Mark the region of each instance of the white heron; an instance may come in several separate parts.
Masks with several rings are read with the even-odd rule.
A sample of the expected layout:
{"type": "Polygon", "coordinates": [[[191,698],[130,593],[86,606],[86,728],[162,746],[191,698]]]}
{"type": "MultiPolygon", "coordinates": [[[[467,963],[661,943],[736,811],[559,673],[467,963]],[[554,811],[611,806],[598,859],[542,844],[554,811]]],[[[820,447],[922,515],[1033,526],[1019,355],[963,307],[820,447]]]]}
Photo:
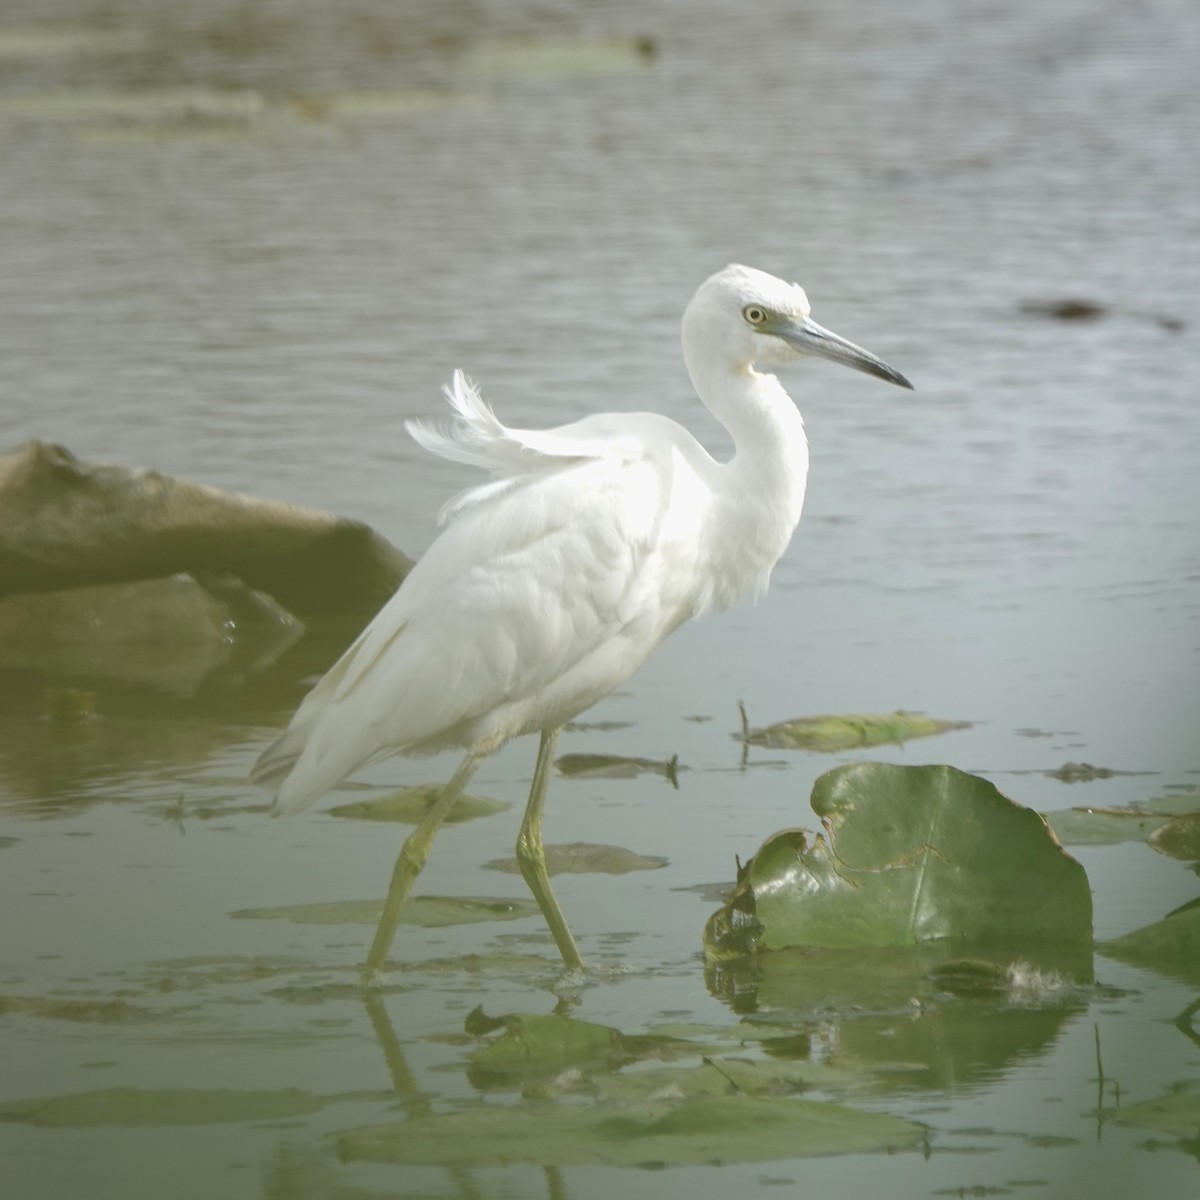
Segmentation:
{"type": "Polygon", "coordinates": [[[556,740],[563,725],[626,682],[669,634],[687,620],[763,592],[800,519],[810,457],[802,418],[777,377],[755,370],[818,355],[907,388],[912,385],[882,360],[814,323],[802,288],[746,266],[730,265],[701,284],[682,318],[685,363],[698,396],[728,431],[736,448],[729,462],[717,462],[679,423],[655,413],[607,413],[545,431],[507,428],[460,371],[445,391],[456,416],[448,429],[410,420],[406,429],[426,451],[490,471],[497,478],[453,498],[439,516],[448,525],[363,633],[304,699],[285,732],[260,756],[252,771],[253,781],[277,788],[274,811],[289,814],[309,806],[356,769],[395,754],[463,747],[465,759],[402,848],[365,968],[370,979],[388,955],[398,919],[438,828],[483,758],[516,736],[537,732],[541,742],[516,850],[520,870],[540,907],[568,970],[582,968],[583,960],[549,883],[541,835],[542,813],[556,740]]]}

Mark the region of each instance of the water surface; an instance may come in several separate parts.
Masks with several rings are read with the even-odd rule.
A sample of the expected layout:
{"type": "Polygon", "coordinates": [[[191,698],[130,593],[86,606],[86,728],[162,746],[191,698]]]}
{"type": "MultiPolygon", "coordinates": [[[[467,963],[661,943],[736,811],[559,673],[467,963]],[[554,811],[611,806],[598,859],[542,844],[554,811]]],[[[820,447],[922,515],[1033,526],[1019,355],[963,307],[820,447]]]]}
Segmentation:
{"type": "MultiPolygon", "coordinates": [[[[916,383],[911,395],[820,362],[787,373],[814,448],[808,509],[767,601],[681,631],[628,687],[590,712],[562,750],[680,759],[679,790],[659,778],[554,780],[547,840],[614,842],[670,860],[662,871],[561,877],[556,886],[586,956],[601,968],[572,1014],[634,1034],[693,1022],[737,1038],[742,1015],[705,989],[699,932],[716,903],[689,889],[723,880],[776,828],[813,821],[806,800],[817,774],[850,758],[953,762],[1037,809],[1126,803],[1196,783],[1200,590],[1197,374],[1198,235],[1194,15],[1176,0],[952,5],[723,4],[448,5],[421,19],[361,0],[333,24],[317,4],[234,6],[208,0],[171,19],[151,5],[9,4],[0,31],[1,430],[5,449],[33,437],[63,442],[83,458],[140,465],[363,518],[415,557],[435,534],[435,511],[471,474],[423,456],[402,432],[405,417],[434,414],[451,368],[466,367],[511,423],[555,423],[597,410],[656,408],[687,424],[718,454],[728,442],[691,395],[678,350],[678,317],[697,282],[729,260],[746,261],[804,283],[819,321],[890,360],[916,383]],[[754,752],[744,767],[735,739],[739,698],[759,725],[805,713],[917,709],[974,726],[928,743],[840,756],[754,752]],[[1095,321],[1056,321],[1022,306],[1069,297],[1103,306],[1095,321]],[[1121,773],[1073,786],[1045,774],[1071,760],[1121,773]]],[[[1186,1195],[1196,1186],[1195,1143],[1106,1121],[1104,1112],[1197,1079],[1200,1050],[1172,1021],[1196,996],[1186,985],[1097,958],[1097,987],[1052,1010],[1044,1032],[966,1075],[866,1088],[848,1100],[929,1125],[929,1152],[671,1168],[403,1168],[339,1163],[326,1134],[397,1118],[414,1096],[437,1112],[477,1100],[461,1030],[469,1010],[548,1012],[556,1005],[553,949],[538,920],[400,931],[394,956],[413,962],[504,950],[545,964],[397,974],[375,1010],[352,987],[370,929],[232,918],[239,910],[380,896],[403,832],[313,813],[271,822],[245,772],[304,690],[299,680],[222,681],[183,697],[102,687],[95,720],[66,728],[41,718],[41,679],[11,677],[0,697],[0,875],[8,919],[0,952],[0,991],[41,1005],[5,1013],[0,1103],[112,1090],[282,1092],[337,1098],[318,1110],[203,1125],[0,1125],[6,1160],[24,1195],[213,1195],[702,1195],[806,1186],[837,1194],[1186,1195]],[[131,1006],[65,1013],[43,1000],[131,1006]]],[[[1197,894],[1196,875],[1139,844],[1079,851],[1094,886],[1098,939],[1147,924],[1197,894]]],[[[449,895],[520,895],[519,881],[481,867],[509,850],[519,819],[515,811],[444,830],[421,888],[449,895]]],[[[486,763],[473,789],[520,809],[535,750],[526,741],[486,763]]],[[[452,761],[384,763],[360,776],[373,789],[449,777],[452,761]]],[[[783,1009],[776,1017],[845,1063],[853,1030],[783,1009]]]]}

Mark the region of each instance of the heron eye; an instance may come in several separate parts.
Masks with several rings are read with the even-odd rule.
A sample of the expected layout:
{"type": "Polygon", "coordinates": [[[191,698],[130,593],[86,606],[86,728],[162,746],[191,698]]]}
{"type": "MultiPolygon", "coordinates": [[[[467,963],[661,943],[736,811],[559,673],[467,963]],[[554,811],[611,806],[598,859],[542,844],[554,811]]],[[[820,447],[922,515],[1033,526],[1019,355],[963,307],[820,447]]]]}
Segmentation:
{"type": "Polygon", "coordinates": [[[766,320],[767,314],[765,310],[761,307],[756,305],[750,305],[743,309],[743,314],[748,323],[757,326],[762,324],[766,320]]]}

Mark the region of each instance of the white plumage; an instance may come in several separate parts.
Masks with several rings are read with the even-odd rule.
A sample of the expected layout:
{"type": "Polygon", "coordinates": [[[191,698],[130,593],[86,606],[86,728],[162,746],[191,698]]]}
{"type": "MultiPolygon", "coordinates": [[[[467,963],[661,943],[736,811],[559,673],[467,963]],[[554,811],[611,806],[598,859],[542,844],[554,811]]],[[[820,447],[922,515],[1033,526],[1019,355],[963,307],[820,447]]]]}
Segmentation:
{"type": "MultiPolygon", "coordinates": [[[[544,794],[549,757],[560,726],[622,685],[681,622],[763,590],[801,515],[809,453],[801,417],[776,377],[753,370],[816,353],[909,387],[887,364],[812,323],[804,291],[761,272],[733,265],[704,282],[688,307],[683,322],[683,354],[696,391],[734,438],[735,455],[720,464],[679,424],[653,412],[599,414],[547,431],[506,428],[461,371],[445,391],[455,415],[449,428],[409,421],[408,432],[431,453],[488,470],[497,478],[455,497],[441,512],[446,528],[364,632],[303,701],[288,728],[254,765],[253,780],[277,787],[276,812],[300,811],[353,771],[387,756],[461,746],[469,755],[450,787],[459,792],[479,760],[514,736],[539,731],[544,737],[534,789],[544,794]]],[[[545,878],[540,835],[541,796],[532,795],[517,854],[569,967],[582,963],[545,878]]],[[[441,817],[411,837],[396,867],[412,883],[441,817]]],[[[368,966],[378,968],[392,938],[382,921],[368,966]]]]}

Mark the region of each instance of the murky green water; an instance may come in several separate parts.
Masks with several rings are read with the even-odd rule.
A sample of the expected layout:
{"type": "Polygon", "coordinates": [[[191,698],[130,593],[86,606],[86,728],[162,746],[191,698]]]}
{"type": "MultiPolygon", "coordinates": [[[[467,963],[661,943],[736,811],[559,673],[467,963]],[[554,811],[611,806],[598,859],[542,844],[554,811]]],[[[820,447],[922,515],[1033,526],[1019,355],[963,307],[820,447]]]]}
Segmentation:
{"type": "MultiPolygon", "coordinates": [[[[297,700],[322,655],[251,680],[222,676],[168,692],[104,685],[87,722],[47,721],[43,677],[8,674],[0,692],[0,1035],[5,1175],[23,1196],[652,1196],[817,1190],[833,1195],[1191,1196],[1197,1184],[1197,1088],[1196,971],[1169,977],[1097,957],[1091,986],[950,1000],[837,981],[822,995],[805,974],[770,973],[732,998],[706,979],[698,948],[713,892],[772,830],[807,822],[812,779],[842,760],[951,761],[1038,810],[1131,803],[1196,784],[1200,645],[1197,193],[1194,17],[1186,3],[815,5],[552,5],[533,13],[494,3],[409,6],[201,3],[174,17],[151,5],[8,4],[0,25],[0,429],[6,449],[32,436],[61,441],[85,458],[133,463],[362,517],[415,556],[434,534],[433,513],[469,474],[419,454],[401,420],[438,411],[438,387],[461,364],[513,423],[556,422],[602,408],[659,408],[719,449],[723,436],[690,395],[677,347],[678,316],[697,281],[728,260],[744,260],[804,282],[820,321],[881,354],[915,381],[911,396],[817,363],[788,376],[806,414],[814,461],[807,515],[766,602],[679,632],[643,673],[563,740],[562,752],[679,759],[678,790],[663,775],[557,777],[551,788],[547,840],[619,844],[669,865],[622,875],[560,874],[555,886],[596,976],[575,993],[556,992],[555,951],[537,918],[401,928],[394,957],[409,964],[370,1002],[354,986],[371,925],[266,919],[263,910],[380,899],[405,827],[314,813],[272,822],[245,771],[297,700]],[[552,1121],[605,1108],[649,1070],[663,1105],[700,1086],[704,1058],[769,1065],[767,1088],[926,1127],[914,1143],[893,1130],[878,1149],[814,1157],[730,1137],[724,1110],[672,1143],[630,1126],[560,1130],[552,1121]],[[836,755],[754,749],[742,764],[736,700],[757,726],[804,714],[915,709],[975,724],[922,743],[836,755]],[[683,1040],[664,1054],[537,1059],[545,1071],[489,1076],[478,1057],[500,1035],[464,1031],[477,1005],[489,1016],[562,1013],[636,1037],[683,1040]],[[483,1161],[478,1126],[431,1125],[427,1147],[368,1161],[358,1130],[477,1113],[483,1105],[512,1108],[511,1163],[483,1161]],[[1057,321],[1022,305],[1070,297],[1102,304],[1097,320],[1057,321]],[[1119,773],[1070,785],[1046,774],[1071,760],[1119,773]],[[1174,1096],[1171,1119],[1133,1107],[1174,1096]]],[[[524,898],[517,878],[483,866],[511,851],[535,747],[522,742],[487,763],[471,790],[513,808],[443,830],[420,889],[432,895],[524,898]]],[[[1194,871],[1135,842],[1077,850],[1093,884],[1099,940],[1153,922],[1200,891],[1194,871]]],[[[376,766],[338,804],[450,775],[441,760],[376,766]]]]}

